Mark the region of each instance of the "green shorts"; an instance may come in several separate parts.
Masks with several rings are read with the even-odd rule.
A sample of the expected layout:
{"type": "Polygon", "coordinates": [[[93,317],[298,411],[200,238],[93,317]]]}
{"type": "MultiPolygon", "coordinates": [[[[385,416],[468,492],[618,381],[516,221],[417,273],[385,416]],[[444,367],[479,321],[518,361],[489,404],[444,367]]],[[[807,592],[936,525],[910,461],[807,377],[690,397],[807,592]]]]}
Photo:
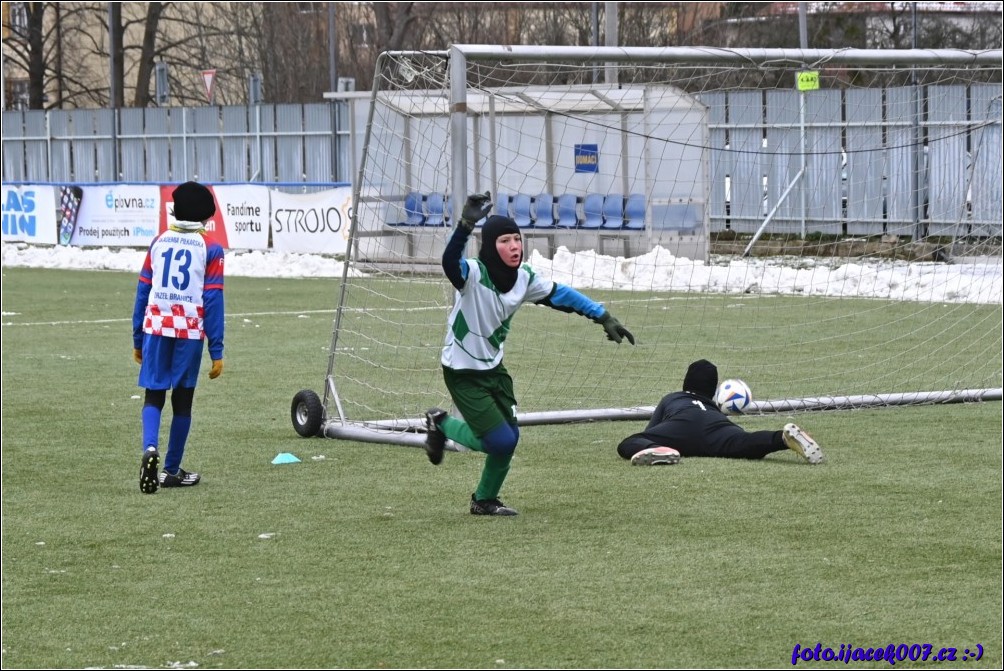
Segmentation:
{"type": "Polygon", "coordinates": [[[503,365],[499,364],[495,369],[487,371],[454,370],[443,366],[444,381],[450,393],[457,410],[471,428],[475,435],[480,438],[504,422],[516,426],[516,402],[512,379],[503,365]]]}

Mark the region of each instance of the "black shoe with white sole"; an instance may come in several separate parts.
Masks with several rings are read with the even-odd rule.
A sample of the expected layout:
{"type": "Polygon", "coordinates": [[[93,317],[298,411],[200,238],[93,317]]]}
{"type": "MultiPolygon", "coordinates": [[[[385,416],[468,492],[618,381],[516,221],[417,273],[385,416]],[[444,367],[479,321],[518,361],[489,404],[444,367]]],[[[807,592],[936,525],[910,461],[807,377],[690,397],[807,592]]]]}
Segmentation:
{"type": "Polygon", "coordinates": [[[426,412],[426,428],[427,432],[425,446],[425,450],[429,460],[434,465],[438,465],[442,462],[444,454],[446,438],[439,427],[439,423],[447,416],[447,412],[439,408],[432,408],[426,412]]]}
{"type": "Polygon", "coordinates": [[[182,487],[189,487],[198,484],[202,477],[198,473],[188,472],[179,468],[177,474],[171,474],[166,471],[162,471],[160,475],[160,486],[165,488],[182,487]]]}

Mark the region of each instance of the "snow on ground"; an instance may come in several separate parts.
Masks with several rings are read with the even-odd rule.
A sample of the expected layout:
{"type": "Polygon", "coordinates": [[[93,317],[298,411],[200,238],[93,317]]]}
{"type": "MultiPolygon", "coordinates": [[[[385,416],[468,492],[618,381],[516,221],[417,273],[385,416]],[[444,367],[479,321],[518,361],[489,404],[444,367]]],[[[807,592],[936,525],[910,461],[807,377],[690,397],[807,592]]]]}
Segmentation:
{"type": "MultiPolygon", "coordinates": [[[[591,251],[572,253],[561,246],[550,260],[533,251],[527,261],[543,276],[580,289],[603,288],[642,291],[679,291],[721,293],[754,293],[843,297],[870,297],[897,300],[962,303],[1000,304],[1002,300],[1002,266],[1000,257],[979,258],[972,263],[911,262],[879,259],[752,258],[716,257],[709,264],[676,257],[660,246],[644,255],[631,258],[603,256],[591,251]]],[[[33,246],[20,243],[4,243],[2,258],[3,267],[22,267],[130,271],[138,273],[146,251],[131,249],[52,247],[33,246]]],[[[303,277],[342,277],[344,264],[329,256],[263,251],[229,251],[226,258],[226,274],[232,276],[290,278],[303,277]]]]}

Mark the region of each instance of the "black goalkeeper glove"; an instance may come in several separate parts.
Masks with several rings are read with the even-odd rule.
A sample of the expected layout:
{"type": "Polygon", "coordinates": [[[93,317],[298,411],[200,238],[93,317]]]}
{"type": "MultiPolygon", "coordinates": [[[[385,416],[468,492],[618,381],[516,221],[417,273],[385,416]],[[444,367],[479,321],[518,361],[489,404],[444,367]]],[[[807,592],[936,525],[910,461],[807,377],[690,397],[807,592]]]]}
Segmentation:
{"type": "Polygon", "coordinates": [[[468,232],[472,232],[477,222],[487,217],[493,206],[491,199],[490,192],[486,192],[482,194],[473,194],[468,197],[462,212],[459,226],[463,228],[468,232]]]}
{"type": "Polygon", "coordinates": [[[635,340],[632,334],[615,318],[609,312],[604,311],[602,315],[594,320],[604,327],[608,340],[620,344],[625,337],[634,346],[635,340]]]}

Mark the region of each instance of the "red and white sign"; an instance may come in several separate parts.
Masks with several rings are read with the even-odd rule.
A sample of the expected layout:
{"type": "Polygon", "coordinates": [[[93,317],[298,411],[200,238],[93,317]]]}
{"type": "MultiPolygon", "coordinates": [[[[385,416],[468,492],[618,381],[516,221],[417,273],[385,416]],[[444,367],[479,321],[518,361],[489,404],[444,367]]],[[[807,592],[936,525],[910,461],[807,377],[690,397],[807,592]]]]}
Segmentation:
{"type": "MultiPolygon", "coordinates": [[[[177,185],[160,185],[160,207],[159,232],[162,233],[176,223],[174,212],[173,192],[177,185]]],[[[223,214],[221,210],[218,198],[213,193],[216,204],[216,212],[210,219],[205,222],[205,229],[209,236],[225,248],[229,248],[229,242],[223,214]]],[[[214,193],[214,187],[206,186],[210,191],[214,193]]]]}
{"type": "Polygon", "coordinates": [[[212,105],[213,101],[214,85],[216,73],[216,69],[210,69],[206,70],[203,70],[201,74],[204,82],[208,103],[212,105]]]}

